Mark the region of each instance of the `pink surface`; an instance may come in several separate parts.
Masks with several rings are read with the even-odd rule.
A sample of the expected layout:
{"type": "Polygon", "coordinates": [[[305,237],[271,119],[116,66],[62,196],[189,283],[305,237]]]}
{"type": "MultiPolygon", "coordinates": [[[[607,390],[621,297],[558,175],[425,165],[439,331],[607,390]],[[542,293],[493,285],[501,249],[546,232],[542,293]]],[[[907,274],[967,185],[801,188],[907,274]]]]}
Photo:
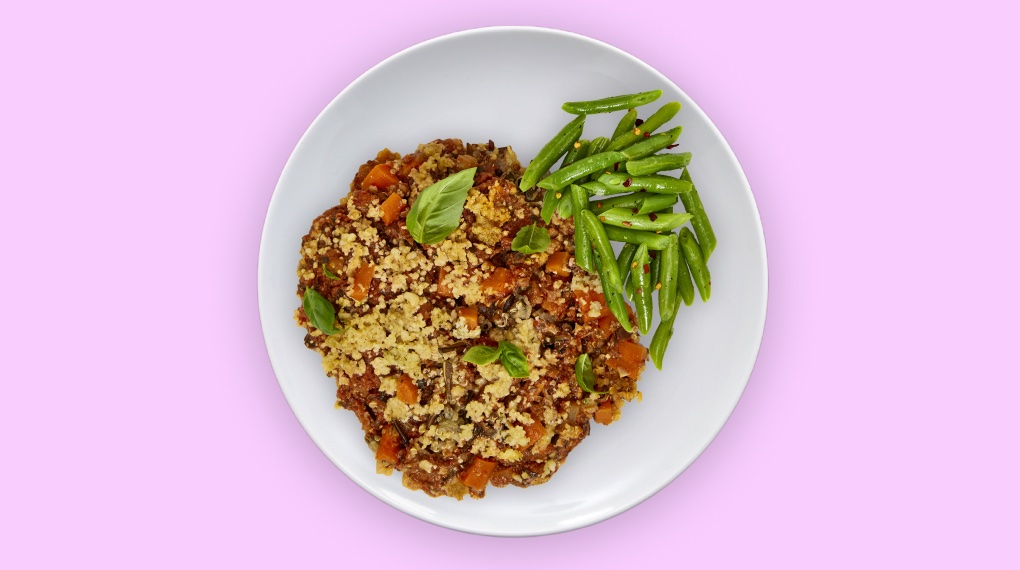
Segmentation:
{"type": "MultiPolygon", "coordinates": [[[[421,567],[520,567],[519,555],[531,566],[745,568],[1011,568],[1020,567],[1018,373],[1007,353],[1017,347],[1017,157],[1016,10],[1003,4],[859,3],[831,9],[812,2],[684,5],[661,2],[611,10],[559,8],[547,2],[521,2],[488,10],[477,2],[349,11],[332,2],[281,5],[103,2],[6,5],[0,9],[1,98],[0,157],[5,193],[0,219],[3,283],[2,489],[0,499],[0,567],[349,567],[418,559],[421,567]],[[750,180],[764,223],[770,262],[770,308],[761,355],[743,399],[716,441],[686,473],[652,499],[607,522],[562,535],[516,540],[470,536],[422,523],[375,500],[344,477],[314,446],[287,407],[270,367],[259,328],[255,282],[258,245],[267,203],[287,157],[307,125],[343,87],[378,61],[421,40],[461,29],[514,24],[554,27],[582,33],[624,49],[662,71],[698,102],[728,139],[750,180]]],[[[526,72],[499,61],[498,75],[527,89],[526,72]]]]}

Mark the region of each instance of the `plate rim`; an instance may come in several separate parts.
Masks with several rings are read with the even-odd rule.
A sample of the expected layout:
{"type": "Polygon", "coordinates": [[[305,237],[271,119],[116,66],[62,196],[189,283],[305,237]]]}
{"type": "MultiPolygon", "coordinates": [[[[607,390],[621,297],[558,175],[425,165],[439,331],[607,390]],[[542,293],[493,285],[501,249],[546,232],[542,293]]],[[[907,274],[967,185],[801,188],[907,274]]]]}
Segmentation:
{"type": "Polygon", "coordinates": [[[323,455],[350,480],[363,490],[393,509],[427,523],[461,532],[486,536],[519,537],[551,535],[580,529],[608,520],[628,511],[652,497],[674,481],[696,461],[714,441],[736,411],[757,365],[767,319],[769,290],[768,251],[760,211],[746,175],[730,144],[714,122],[687,93],[668,77],[633,54],[606,42],[575,32],[540,26],[512,26],[470,28],[439,35],[408,46],[374,64],[345,86],[324,106],[304,131],[287,158],[274,188],[266,210],[258,251],[257,276],[257,298],[262,337],[277,384],[299,424],[323,455]],[[334,459],[298,413],[282,381],[273,349],[268,341],[268,318],[265,305],[267,294],[262,270],[267,256],[269,222],[274,210],[279,208],[280,187],[294,166],[295,158],[308,142],[310,134],[345,94],[391,61],[428,46],[469,36],[504,32],[537,32],[592,44],[601,49],[607,49],[651,73],[683,94],[697,111],[703,115],[711,132],[722,141],[726,158],[739,174],[741,191],[745,194],[754,213],[754,230],[761,253],[762,288],[760,325],[754,330],[755,344],[751,366],[728,413],[702,447],[660,484],[651,485],[636,498],[618,505],[606,512],[561,528],[483,530],[442,520],[441,516],[434,517],[404,509],[390,501],[366,481],[355,475],[334,459]]]}

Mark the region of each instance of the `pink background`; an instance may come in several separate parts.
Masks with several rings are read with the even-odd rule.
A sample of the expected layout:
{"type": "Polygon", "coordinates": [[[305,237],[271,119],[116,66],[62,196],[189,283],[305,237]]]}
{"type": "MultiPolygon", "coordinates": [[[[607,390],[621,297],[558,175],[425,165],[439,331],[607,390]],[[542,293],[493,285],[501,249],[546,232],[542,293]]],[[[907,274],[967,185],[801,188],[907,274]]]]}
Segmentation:
{"type": "MultiPolygon", "coordinates": [[[[566,9],[546,2],[415,4],[344,9],[339,2],[215,3],[5,3],[0,10],[0,158],[4,195],[0,218],[3,277],[0,528],[0,567],[357,567],[413,561],[419,567],[569,567],[816,568],[1015,568],[1020,566],[1020,459],[1018,455],[1020,376],[1008,351],[1017,349],[1018,114],[1016,12],[1005,3],[795,3],[652,2],[566,9]],[[422,523],[379,502],[345,478],[315,447],[292,415],[273,376],[260,333],[255,284],[258,244],[268,201],[287,157],[307,125],[344,86],[381,59],[425,39],[466,28],[518,24],[562,28],[614,44],[658,68],[696,100],[728,138],[750,181],[763,218],[770,262],[770,307],[760,358],[742,401],[716,441],[691,468],[654,498],[607,522],[562,535],[512,540],[466,535],[422,523]]],[[[525,69],[499,69],[526,84],[525,69]]]]}

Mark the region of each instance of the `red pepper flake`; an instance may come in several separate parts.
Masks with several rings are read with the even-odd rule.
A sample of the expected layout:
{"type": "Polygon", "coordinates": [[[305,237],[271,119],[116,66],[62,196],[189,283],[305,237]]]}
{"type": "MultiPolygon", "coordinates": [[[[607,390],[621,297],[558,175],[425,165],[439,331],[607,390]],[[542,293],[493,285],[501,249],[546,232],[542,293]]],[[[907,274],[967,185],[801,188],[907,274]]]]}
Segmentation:
{"type": "Polygon", "coordinates": [[[632,185],[632,180],[631,178],[627,178],[622,184],[623,187],[630,187],[631,183],[632,185]]]}
{"type": "MultiPolygon", "coordinates": [[[[650,221],[654,221],[658,218],[657,217],[656,213],[653,212],[649,214],[649,219],[650,221]]],[[[637,211],[638,210],[635,210],[635,214],[637,211]]]]}
{"type": "Polygon", "coordinates": [[[646,132],[642,135],[646,138],[648,138],[650,137],[650,133],[648,132],[646,132]]]}
{"type": "Polygon", "coordinates": [[[604,206],[605,205],[601,203],[597,203],[596,206],[599,209],[603,208],[604,206]]]}
{"type": "Polygon", "coordinates": [[[644,121],[642,119],[638,118],[639,119],[635,119],[635,126],[639,126],[642,125],[644,121]]]}
{"type": "Polygon", "coordinates": [[[488,140],[488,150],[492,151],[493,150],[495,149],[495,145],[493,141],[491,140],[492,139],[488,140]]]}
{"type": "Polygon", "coordinates": [[[600,216],[599,219],[604,222],[606,219],[606,217],[604,216],[600,216]]]}
{"type": "Polygon", "coordinates": [[[644,264],[643,267],[643,272],[647,274],[650,273],[650,268],[649,264],[644,264]]]}
{"type": "Polygon", "coordinates": [[[642,294],[642,289],[641,287],[637,287],[635,292],[639,295],[642,294]]]}
{"type": "Polygon", "coordinates": [[[633,225],[632,223],[627,221],[623,221],[622,224],[625,227],[630,227],[633,225]]]}
{"type": "Polygon", "coordinates": [[[613,170],[616,171],[618,170],[619,166],[619,162],[615,162],[614,165],[613,170]]]}
{"type": "Polygon", "coordinates": [[[673,143],[675,144],[671,144],[666,147],[668,149],[672,149],[680,145],[677,144],[679,143],[673,143]]]}
{"type": "Polygon", "coordinates": [[[649,253],[649,257],[654,260],[655,259],[657,258],[656,253],[655,251],[650,251],[649,253]]]}
{"type": "Polygon", "coordinates": [[[639,210],[638,208],[633,208],[632,211],[633,214],[637,214],[639,210]]]}

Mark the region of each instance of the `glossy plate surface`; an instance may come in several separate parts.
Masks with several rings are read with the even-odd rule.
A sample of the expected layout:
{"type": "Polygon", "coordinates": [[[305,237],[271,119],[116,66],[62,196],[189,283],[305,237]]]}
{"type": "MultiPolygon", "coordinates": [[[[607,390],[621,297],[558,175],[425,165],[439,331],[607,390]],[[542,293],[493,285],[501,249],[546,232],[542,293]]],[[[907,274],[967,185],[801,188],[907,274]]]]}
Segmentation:
{"type": "MultiPolygon", "coordinates": [[[[415,517],[450,528],[482,534],[513,536],[547,534],[575,529],[609,518],[648,498],[678,476],[705,449],[729,417],[745,387],[757,355],[764,326],[767,297],[767,262],[761,222],[748,183],[731,149],[705,114],[671,81],[641,61],[613,47],[579,35],[539,28],[487,28],[444,36],[410,48],[376,65],[339,94],[311,125],[288,160],[270,204],[261,243],[258,278],[259,306],[267,349],[284,394],[302,425],[325,454],[353,481],[383,501],[415,517]],[[676,152],[693,151],[691,171],[720,242],[710,261],[713,285],[711,302],[682,308],[662,372],[649,365],[639,384],[645,399],[625,404],[622,419],[608,427],[596,425],[549,483],[530,488],[490,488],[484,500],[434,498],[402,488],[399,476],[376,475],[374,460],[353,413],[333,409],[335,386],[324,374],[317,354],[303,347],[304,330],[297,327],[292,314],[301,302],[296,295],[299,242],[313,219],[345,195],[358,166],[386,147],[404,155],[421,143],[443,137],[513,146],[524,165],[572,117],[560,110],[561,103],[658,88],[665,92],[660,100],[642,109],[643,118],[665,101],[679,100],[684,108],[668,126],[684,125],[676,152]]],[[[588,117],[585,138],[611,134],[620,114],[588,117]]]]}

